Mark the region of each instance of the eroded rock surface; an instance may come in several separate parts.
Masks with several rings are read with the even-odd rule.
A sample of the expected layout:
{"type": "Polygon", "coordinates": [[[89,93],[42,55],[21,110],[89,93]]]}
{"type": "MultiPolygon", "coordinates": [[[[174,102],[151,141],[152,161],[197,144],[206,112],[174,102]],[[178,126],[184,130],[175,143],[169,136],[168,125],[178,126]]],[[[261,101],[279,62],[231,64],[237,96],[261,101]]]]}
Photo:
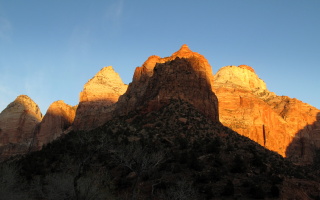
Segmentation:
{"type": "Polygon", "coordinates": [[[75,116],[76,107],[71,106],[65,103],[61,100],[55,102],[51,104],[41,122],[38,129],[35,134],[35,144],[34,148],[37,149],[41,149],[43,145],[47,144],[51,142],[61,136],[72,124],[74,120],[75,116]]]}
{"type": "Polygon", "coordinates": [[[111,117],[111,113],[114,108],[113,106],[118,100],[119,96],[123,94],[127,89],[127,85],[123,83],[119,75],[115,72],[111,66],[102,69],[91,79],[84,85],[84,89],[80,94],[80,101],[76,112],[76,116],[74,121],[73,128],[75,130],[89,130],[95,128],[104,124],[111,117]]]}
{"type": "Polygon", "coordinates": [[[320,146],[320,129],[318,116],[319,110],[301,101],[284,96],[278,96],[268,90],[264,81],[260,79],[252,68],[245,65],[239,66],[229,66],[221,68],[214,77],[214,90],[219,100],[219,111],[220,121],[225,125],[231,128],[240,134],[248,137],[269,149],[277,152],[283,156],[289,158],[296,163],[305,164],[312,163],[316,151],[320,146]]]}
{"type": "Polygon", "coordinates": [[[152,56],[140,67],[136,68],[133,79],[133,81],[129,86],[127,91],[119,100],[116,107],[115,115],[125,115],[136,109],[144,107],[146,112],[158,109],[167,104],[172,99],[180,99],[190,103],[212,120],[217,122],[219,120],[218,115],[218,102],[213,90],[213,77],[211,67],[206,59],[201,55],[190,50],[187,45],[183,45],[180,50],[176,52],[169,57],[161,58],[158,56],[152,56]]]}
{"type": "Polygon", "coordinates": [[[24,154],[28,152],[33,144],[34,134],[36,128],[42,119],[42,115],[38,106],[32,99],[25,95],[20,95],[1,112],[0,117],[0,160],[3,160],[15,155],[24,154]]]}

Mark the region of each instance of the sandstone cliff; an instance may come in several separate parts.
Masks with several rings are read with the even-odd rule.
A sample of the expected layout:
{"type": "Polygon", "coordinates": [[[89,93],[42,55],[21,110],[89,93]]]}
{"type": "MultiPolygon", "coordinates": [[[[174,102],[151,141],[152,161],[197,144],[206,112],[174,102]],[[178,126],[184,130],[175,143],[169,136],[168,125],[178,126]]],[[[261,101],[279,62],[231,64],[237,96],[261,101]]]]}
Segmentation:
{"type": "Polygon", "coordinates": [[[113,108],[113,104],[117,102],[120,95],[122,95],[127,89],[127,85],[123,83],[119,75],[115,72],[111,66],[103,68],[91,79],[84,85],[84,89],[80,94],[80,101],[77,109],[73,127],[74,130],[89,130],[95,128],[104,124],[110,118],[113,108]]]}
{"type": "Polygon", "coordinates": [[[273,96],[275,96],[275,94],[267,90],[266,84],[263,80],[259,78],[252,67],[245,65],[241,65],[239,66],[229,66],[223,67],[215,74],[214,79],[215,83],[214,86],[215,88],[219,88],[223,87],[224,88],[239,89],[247,91],[249,91],[260,98],[264,99],[269,98],[273,96]]]}
{"type": "Polygon", "coordinates": [[[218,97],[219,101],[219,111],[220,121],[225,125],[231,128],[240,134],[248,137],[269,149],[277,152],[283,156],[289,158],[298,163],[307,164],[312,162],[315,150],[320,147],[319,139],[319,121],[317,121],[317,115],[320,111],[309,105],[297,100],[282,96],[278,96],[268,90],[265,83],[258,77],[253,69],[248,66],[243,65],[239,66],[229,66],[221,68],[214,77],[214,91],[218,97]]]}
{"type": "Polygon", "coordinates": [[[42,115],[38,106],[32,99],[25,95],[19,96],[2,111],[0,115],[0,159],[2,160],[15,155],[24,154],[28,152],[32,145],[35,130],[37,125],[42,120],[42,115]]]}
{"type": "Polygon", "coordinates": [[[143,107],[146,111],[155,110],[169,103],[171,99],[181,99],[190,103],[196,107],[200,111],[212,120],[218,123],[218,102],[213,90],[213,79],[211,67],[206,59],[201,55],[190,50],[187,45],[183,45],[180,49],[169,57],[161,58],[158,56],[151,56],[141,67],[137,67],[134,74],[133,80],[130,84],[126,93],[119,98],[114,115],[125,115],[134,110],[143,107]]]}
{"type": "Polygon", "coordinates": [[[43,145],[47,144],[51,142],[63,134],[63,132],[69,128],[72,124],[74,120],[75,116],[75,112],[76,108],[69,105],[60,100],[55,102],[51,104],[41,122],[38,129],[35,134],[35,144],[34,149],[41,149],[43,145]]]}
{"type": "Polygon", "coordinates": [[[278,96],[267,101],[267,102],[275,111],[280,116],[286,121],[287,125],[287,132],[291,137],[291,141],[286,150],[286,157],[293,161],[297,163],[303,164],[307,164],[312,163],[317,156],[317,152],[320,148],[320,110],[308,104],[294,98],[290,98],[286,96],[278,96]]]}

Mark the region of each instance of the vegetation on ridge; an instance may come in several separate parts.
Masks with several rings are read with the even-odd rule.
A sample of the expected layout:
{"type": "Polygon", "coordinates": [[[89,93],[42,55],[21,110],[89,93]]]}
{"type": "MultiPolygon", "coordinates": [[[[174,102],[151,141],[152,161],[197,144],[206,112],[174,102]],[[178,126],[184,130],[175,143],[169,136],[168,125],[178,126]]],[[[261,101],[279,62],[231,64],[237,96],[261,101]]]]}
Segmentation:
{"type": "MultiPolygon", "coordinates": [[[[17,166],[8,174],[12,174],[15,178],[10,187],[15,188],[14,193],[32,199],[167,199],[213,199],[217,198],[234,199],[261,199],[265,198],[276,199],[285,191],[286,185],[290,184],[290,179],[315,179],[303,169],[294,166],[277,154],[266,149],[249,139],[238,134],[218,123],[214,123],[195,110],[193,106],[185,102],[173,99],[170,104],[157,111],[146,113],[135,111],[126,116],[116,118],[108,122],[103,126],[88,132],[73,132],[49,144],[40,151],[31,153],[27,155],[18,161],[4,163],[0,169],[4,175],[3,170],[8,170],[8,166],[17,166]]],[[[11,189],[3,189],[2,185],[7,185],[4,177],[0,181],[0,192],[7,191],[11,189]]],[[[316,195],[312,193],[308,195],[316,195]]]]}

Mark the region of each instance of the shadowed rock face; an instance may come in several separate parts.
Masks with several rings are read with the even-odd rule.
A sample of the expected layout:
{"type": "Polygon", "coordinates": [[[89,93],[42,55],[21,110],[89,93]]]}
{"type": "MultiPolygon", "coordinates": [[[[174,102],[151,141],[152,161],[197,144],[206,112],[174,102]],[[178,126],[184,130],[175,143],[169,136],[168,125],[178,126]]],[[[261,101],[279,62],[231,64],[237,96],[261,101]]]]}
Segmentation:
{"type": "Polygon", "coordinates": [[[89,130],[97,127],[103,125],[109,118],[110,120],[112,110],[114,109],[113,104],[117,102],[120,95],[121,95],[126,91],[127,87],[122,81],[119,75],[115,72],[111,66],[102,69],[91,79],[84,85],[84,89],[80,94],[80,101],[76,112],[76,116],[74,121],[73,128],[75,130],[89,130]]]}
{"type": "Polygon", "coordinates": [[[2,111],[0,115],[0,159],[2,160],[14,155],[24,154],[28,152],[33,142],[34,134],[37,125],[42,120],[42,115],[38,106],[32,99],[25,95],[19,96],[2,111]]]}
{"type": "Polygon", "coordinates": [[[266,84],[257,76],[252,68],[248,66],[243,65],[239,66],[229,66],[221,68],[214,77],[214,90],[219,100],[219,109],[220,121],[225,125],[242,135],[246,136],[269,149],[277,152],[283,156],[288,158],[295,162],[302,164],[307,164],[312,163],[315,149],[320,148],[319,134],[316,134],[320,127],[316,121],[319,110],[301,101],[284,96],[278,96],[267,90],[266,84]]]}
{"type": "Polygon", "coordinates": [[[201,55],[190,50],[187,45],[183,45],[180,50],[173,54],[169,57],[163,58],[156,56],[152,56],[140,67],[136,68],[133,79],[133,81],[129,86],[127,92],[119,98],[114,115],[118,116],[127,114],[131,111],[144,107],[146,111],[156,110],[169,103],[171,99],[181,99],[190,103],[200,111],[214,121],[218,121],[218,102],[213,90],[213,79],[211,67],[206,59],[201,55]]]}
{"type": "Polygon", "coordinates": [[[63,134],[65,130],[67,130],[72,124],[74,120],[76,108],[69,105],[60,100],[55,102],[51,104],[46,113],[40,124],[38,129],[35,134],[35,144],[34,149],[41,149],[43,145],[47,144],[51,142],[63,134]]]}

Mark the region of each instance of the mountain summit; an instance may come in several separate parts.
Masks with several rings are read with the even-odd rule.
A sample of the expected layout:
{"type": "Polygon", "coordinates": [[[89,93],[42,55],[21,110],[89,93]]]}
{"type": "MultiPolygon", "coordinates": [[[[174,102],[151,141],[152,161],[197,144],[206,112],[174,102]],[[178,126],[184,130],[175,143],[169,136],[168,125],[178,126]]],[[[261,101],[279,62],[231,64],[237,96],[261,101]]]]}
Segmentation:
{"type": "Polygon", "coordinates": [[[31,98],[26,95],[20,95],[11,103],[0,113],[0,156],[1,160],[8,158],[13,155],[24,154],[28,152],[30,147],[33,142],[34,132],[36,128],[38,123],[42,120],[42,115],[38,106],[31,98]]]}
{"type": "Polygon", "coordinates": [[[127,85],[123,83],[120,77],[114,70],[111,65],[103,68],[91,79],[84,85],[84,89],[80,94],[80,101],[77,109],[76,114],[73,125],[73,129],[78,130],[87,130],[95,128],[102,125],[110,118],[109,116],[113,107],[112,107],[118,100],[119,96],[123,94],[127,90],[127,85]]]}
{"type": "Polygon", "coordinates": [[[180,99],[190,103],[194,106],[201,112],[213,121],[218,121],[218,101],[216,96],[213,92],[213,76],[211,67],[206,59],[201,55],[190,50],[187,45],[183,45],[180,50],[174,53],[169,57],[161,58],[158,56],[151,56],[141,67],[137,67],[134,74],[133,81],[129,86],[127,92],[119,98],[116,110],[114,115],[125,115],[134,110],[143,107],[148,111],[158,109],[167,104],[173,99],[180,99]]]}

